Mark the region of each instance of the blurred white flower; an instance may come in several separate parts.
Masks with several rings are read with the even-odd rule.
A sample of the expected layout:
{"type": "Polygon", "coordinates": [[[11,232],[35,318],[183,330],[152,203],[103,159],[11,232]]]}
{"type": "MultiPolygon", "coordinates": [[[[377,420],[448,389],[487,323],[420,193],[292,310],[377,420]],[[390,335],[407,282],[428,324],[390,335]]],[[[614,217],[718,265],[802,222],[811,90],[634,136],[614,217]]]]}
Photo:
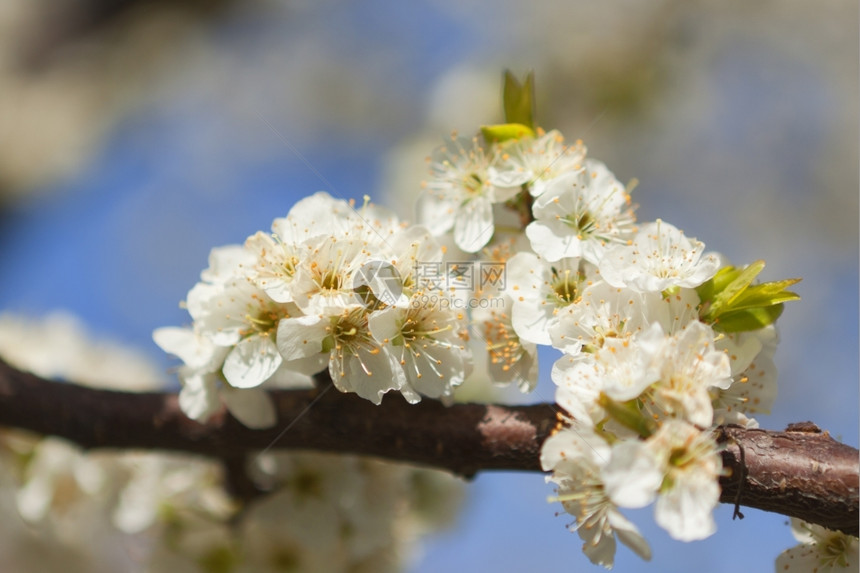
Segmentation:
{"type": "Polygon", "coordinates": [[[529,193],[534,197],[540,197],[556,178],[564,174],[582,172],[585,168],[586,149],[581,140],[570,145],[564,144],[564,136],[557,130],[546,132],[539,129],[536,137],[523,137],[505,146],[501,153],[500,161],[496,165],[497,172],[515,182],[527,185],[529,193]]]}
{"type": "Polygon", "coordinates": [[[775,571],[799,572],[834,573],[842,571],[851,572],[856,571],[860,562],[860,555],[858,555],[858,538],[836,531],[829,530],[821,526],[808,523],[796,518],[791,518],[791,532],[800,544],[785,551],[777,557],[775,571]]]}
{"type": "Polygon", "coordinates": [[[513,302],[509,296],[505,294],[493,299],[494,304],[487,307],[475,309],[472,314],[475,335],[484,341],[489,363],[488,369],[491,380],[498,385],[516,384],[522,393],[530,392],[536,387],[538,379],[538,357],[536,344],[520,338],[512,324],[512,312],[513,302]]]}
{"type": "MultiPolygon", "coordinates": [[[[718,446],[710,432],[700,430],[686,422],[678,420],[666,420],[655,434],[645,441],[636,443],[628,452],[628,456],[607,468],[607,474],[614,473],[612,483],[631,484],[647,489],[639,494],[639,500],[648,497],[648,488],[654,487],[654,482],[641,477],[658,471],[662,479],[651,492],[651,500],[656,495],[655,521],[674,538],[683,541],[703,539],[714,533],[716,529],[712,513],[719,501],[720,489],[718,482],[722,469],[722,462],[718,452],[718,446]],[[645,471],[648,466],[647,458],[652,459],[654,466],[645,471]]],[[[619,486],[612,493],[629,498],[635,495],[629,490],[619,486]]]]}
{"type": "Polygon", "coordinates": [[[15,367],[32,372],[45,378],[57,378],[92,387],[133,391],[158,390],[166,384],[165,376],[143,352],[122,345],[107,339],[95,339],[79,319],[64,311],[55,311],[41,318],[31,317],[9,313],[0,313],[0,357],[15,367]]]}

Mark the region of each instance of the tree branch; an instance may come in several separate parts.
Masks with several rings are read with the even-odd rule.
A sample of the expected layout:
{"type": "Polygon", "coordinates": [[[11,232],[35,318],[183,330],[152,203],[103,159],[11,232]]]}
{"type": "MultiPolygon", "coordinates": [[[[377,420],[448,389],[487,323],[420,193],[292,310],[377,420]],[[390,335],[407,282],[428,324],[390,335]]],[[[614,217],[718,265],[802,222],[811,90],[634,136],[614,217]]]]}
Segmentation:
{"type": "MultiPolygon", "coordinates": [[[[444,469],[468,477],[485,470],[539,471],[540,446],[558,424],[558,410],[551,404],[520,406],[461,404],[448,407],[430,399],[413,406],[390,394],[379,407],[356,396],[330,391],[329,385],[314,390],[272,392],[278,414],[278,425],[266,430],[250,430],[223,411],[203,425],[187,418],[180,410],[176,393],[130,393],[96,389],[45,380],[13,368],[0,360],[0,425],[62,437],[85,448],[150,449],[181,451],[234,460],[262,450],[310,450],[368,455],[444,469]]],[[[860,465],[857,449],[837,442],[811,423],[791,425],[785,432],[754,430],[733,426],[718,427],[717,438],[725,444],[722,461],[730,474],[721,478],[721,501],[792,516],[856,536],[858,532],[858,501],[860,465]]]]}

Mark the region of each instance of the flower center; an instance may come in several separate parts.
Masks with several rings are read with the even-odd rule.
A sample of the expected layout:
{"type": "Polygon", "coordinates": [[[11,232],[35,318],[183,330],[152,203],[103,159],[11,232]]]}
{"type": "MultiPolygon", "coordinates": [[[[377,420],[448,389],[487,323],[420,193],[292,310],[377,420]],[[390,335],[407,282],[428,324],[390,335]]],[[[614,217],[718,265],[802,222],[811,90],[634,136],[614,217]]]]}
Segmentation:
{"type": "Polygon", "coordinates": [[[241,336],[245,337],[256,334],[267,335],[276,329],[278,322],[284,318],[289,318],[290,315],[286,305],[278,304],[264,299],[257,294],[253,294],[252,297],[253,302],[247,306],[249,311],[244,317],[248,327],[240,331],[241,336]]]}
{"type": "Polygon", "coordinates": [[[324,290],[338,290],[341,285],[341,279],[333,270],[328,270],[322,274],[319,284],[320,288],[324,290]]]}
{"type": "Polygon", "coordinates": [[[832,566],[837,565],[841,567],[847,567],[846,552],[850,543],[850,538],[842,534],[837,533],[824,540],[821,544],[822,564],[832,566]]]}
{"type": "Polygon", "coordinates": [[[484,323],[484,337],[487,342],[487,349],[492,364],[501,364],[503,371],[508,372],[525,354],[518,337],[510,326],[510,318],[505,314],[498,315],[493,311],[492,318],[484,323]]]}
{"type": "Polygon", "coordinates": [[[561,306],[565,306],[574,302],[579,298],[579,286],[584,278],[580,272],[569,269],[564,269],[560,271],[552,267],[552,281],[551,286],[556,304],[561,306]]]}
{"type": "Polygon", "coordinates": [[[474,195],[479,194],[483,187],[484,183],[482,177],[477,173],[473,172],[466,175],[463,180],[463,186],[466,191],[470,194],[474,195]]]}
{"type": "Polygon", "coordinates": [[[598,223],[592,214],[587,210],[580,213],[575,212],[561,218],[561,221],[571,228],[577,231],[577,234],[580,239],[590,236],[597,230],[598,223]]]}

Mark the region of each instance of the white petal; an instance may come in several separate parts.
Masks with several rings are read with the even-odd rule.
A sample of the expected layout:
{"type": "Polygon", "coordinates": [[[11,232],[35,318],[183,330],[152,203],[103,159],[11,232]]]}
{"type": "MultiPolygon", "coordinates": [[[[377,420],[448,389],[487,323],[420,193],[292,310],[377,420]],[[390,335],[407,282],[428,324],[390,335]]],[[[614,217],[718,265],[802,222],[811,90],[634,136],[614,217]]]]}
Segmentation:
{"type": "Polygon", "coordinates": [[[534,251],[549,262],[555,262],[563,258],[572,257],[579,257],[582,255],[581,240],[574,234],[557,234],[549,224],[539,221],[534,221],[527,226],[525,231],[534,251]]]}
{"type": "Polygon", "coordinates": [[[181,409],[186,416],[201,423],[205,423],[209,417],[220,409],[216,384],[217,377],[213,374],[187,373],[180,372],[180,376],[183,386],[179,394],[178,400],[181,409]]]}
{"type": "Polygon", "coordinates": [[[541,448],[541,465],[543,470],[548,471],[566,464],[571,464],[583,468],[586,472],[604,465],[610,458],[610,447],[603,438],[595,434],[593,430],[585,425],[578,424],[570,427],[564,427],[545,441],[541,448]]]}
{"type": "Polygon", "coordinates": [[[263,429],[273,426],[278,421],[273,401],[267,392],[259,388],[249,389],[236,389],[224,386],[221,391],[221,397],[231,414],[244,425],[252,429],[263,429]]]}
{"type": "Polygon", "coordinates": [[[637,508],[646,506],[653,501],[659,489],[664,477],[659,462],[654,454],[644,443],[636,440],[618,442],[613,446],[611,458],[602,471],[602,476],[607,494],[614,503],[622,507],[637,508]]]}
{"type": "Polygon", "coordinates": [[[551,345],[552,341],[549,332],[549,327],[554,317],[555,306],[550,304],[530,304],[526,302],[515,301],[512,310],[512,325],[517,335],[522,339],[536,344],[551,345]]]}
{"type": "Polygon", "coordinates": [[[508,169],[499,169],[491,166],[488,170],[488,179],[491,184],[498,188],[504,188],[511,189],[516,193],[518,193],[522,184],[527,183],[533,179],[534,175],[530,170],[508,169]]]}
{"type": "Polygon", "coordinates": [[[408,299],[403,293],[403,280],[397,268],[387,261],[371,260],[361,265],[352,279],[352,287],[357,290],[363,287],[368,288],[376,299],[390,306],[398,306],[402,307],[408,305],[408,299]]]}
{"type": "Polygon", "coordinates": [[[508,259],[505,264],[506,284],[506,291],[515,301],[520,297],[532,299],[536,298],[542,298],[540,291],[546,281],[551,279],[550,267],[535,254],[528,252],[519,252],[508,259]]]}
{"type": "Polygon", "coordinates": [[[247,250],[241,245],[230,245],[226,246],[213,248],[210,252],[209,259],[209,268],[201,272],[201,280],[215,284],[223,283],[232,278],[233,278],[245,268],[250,268],[254,263],[254,258],[252,253],[247,250]]]}
{"type": "Polygon", "coordinates": [[[494,226],[491,200],[485,197],[477,197],[460,207],[454,219],[454,238],[457,245],[463,250],[470,253],[477,252],[489,242],[494,232],[494,226]]]}
{"type": "Polygon", "coordinates": [[[719,486],[716,480],[708,481],[700,479],[693,483],[676,484],[672,489],[661,493],[655,506],[655,521],[662,527],[675,539],[682,541],[692,541],[706,538],[716,532],[716,526],[712,514],[714,508],[718,502],[719,494],[719,486]]]}
{"type": "Polygon", "coordinates": [[[290,368],[297,362],[301,362],[308,359],[302,359],[298,361],[283,361],[277,370],[267,380],[267,387],[273,388],[294,389],[308,389],[314,387],[314,381],[312,375],[325,369],[325,363],[323,363],[311,374],[301,372],[295,368],[290,368]]]}
{"type": "Polygon", "coordinates": [[[446,348],[429,343],[417,356],[412,352],[406,352],[403,368],[412,387],[423,395],[433,398],[438,398],[451,393],[452,387],[461,384],[465,376],[465,370],[463,354],[457,348],[446,348]]]}
{"type": "Polygon", "coordinates": [[[242,330],[247,327],[242,318],[245,313],[246,293],[234,285],[197,283],[189,292],[187,296],[187,309],[194,320],[198,329],[217,346],[230,346],[239,342],[242,330]]]}
{"type": "Polygon", "coordinates": [[[223,368],[223,374],[229,384],[236,388],[250,388],[258,386],[267,380],[278,368],[283,360],[276,346],[266,335],[253,335],[239,342],[226,357],[223,368]]]}
{"type": "Polygon", "coordinates": [[[562,357],[554,363],[551,374],[551,378],[558,387],[555,398],[556,402],[582,424],[593,425],[599,422],[605,415],[604,411],[598,404],[598,400],[603,387],[603,379],[605,372],[603,366],[596,361],[592,355],[586,355],[574,360],[567,356],[562,357]]]}
{"type": "Polygon", "coordinates": [[[299,243],[310,238],[331,233],[333,219],[345,219],[350,213],[354,213],[354,209],[344,200],[332,198],[329,194],[322,190],[310,196],[303,198],[291,208],[286,218],[276,218],[272,225],[272,232],[286,243],[299,243]]]}
{"type": "Polygon", "coordinates": [[[454,224],[454,214],[456,211],[456,204],[450,201],[442,199],[435,195],[430,193],[422,193],[419,197],[416,203],[416,220],[426,227],[434,236],[442,235],[451,229],[454,224]]]}
{"type": "Polygon", "coordinates": [[[609,511],[608,516],[610,524],[621,542],[631,549],[646,561],[651,559],[651,551],[647,542],[638,531],[634,524],[621,515],[618,511],[609,511]]]}
{"type": "Polygon", "coordinates": [[[289,361],[309,357],[322,352],[322,343],[328,332],[330,325],[328,320],[315,315],[308,315],[283,319],[278,322],[277,346],[283,358],[289,361]]]}
{"type": "Polygon", "coordinates": [[[190,328],[169,327],[157,328],[153,333],[153,340],[165,352],[176,355],[189,367],[195,369],[200,369],[208,367],[214,356],[216,347],[206,338],[198,335],[190,328]]]}
{"type": "Polygon", "coordinates": [[[381,403],[383,394],[390,390],[399,388],[391,367],[390,356],[384,350],[374,353],[363,350],[360,350],[357,355],[351,355],[344,358],[344,377],[331,370],[335,364],[333,360],[330,365],[330,372],[337,387],[343,391],[352,391],[377,405],[381,403]]]}
{"type": "Polygon", "coordinates": [[[614,558],[616,550],[616,542],[615,537],[610,531],[608,532],[598,525],[590,528],[581,526],[576,530],[583,542],[583,552],[589,559],[593,563],[611,569],[614,563],[614,558]]]}
{"type": "Polygon", "coordinates": [[[397,340],[401,334],[400,330],[405,314],[405,310],[400,308],[390,307],[388,308],[370,313],[368,317],[368,326],[371,334],[378,343],[383,344],[397,340]]]}
{"type": "Polygon", "coordinates": [[[328,366],[329,358],[329,354],[321,352],[304,358],[300,358],[293,360],[286,360],[282,363],[281,368],[290,371],[298,373],[300,375],[312,376],[321,372],[328,366]]]}

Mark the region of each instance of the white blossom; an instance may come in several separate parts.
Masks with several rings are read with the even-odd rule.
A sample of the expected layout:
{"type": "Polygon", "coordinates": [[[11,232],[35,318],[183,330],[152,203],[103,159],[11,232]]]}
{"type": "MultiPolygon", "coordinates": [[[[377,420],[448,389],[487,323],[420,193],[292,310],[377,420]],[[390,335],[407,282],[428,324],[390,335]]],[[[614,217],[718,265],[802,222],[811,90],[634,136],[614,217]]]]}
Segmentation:
{"type": "Polygon", "coordinates": [[[609,498],[622,507],[642,507],[656,498],[655,521],[674,538],[683,541],[702,539],[711,535],[717,529],[711,514],[719,501],[720,488],[717,482],[723,468],[717,445],[709,431],[700,430],[688,423],[680,420],[671,419],[665,421],[651,437],[644,441],[626,441],[613,448],[612,459],[602,471],[609,498]]]}
{"type": "Polygon", "coordinates": [[[536,137],[523,137],[505,146],[495,167],[499,175],[506,175],[516,184],[525,182],[531,195],[535,197],[541,196],[556,178],[564,174],[581,172],[584,168],[586,150],[581,140],[569,145],[565,144],[563,135],[557,130],[546,132],[539,129],[536,137]]]}
{"type": "Polygon", "coordinates": [[[651,391],[645,405],[655,415],[667,415],[680,418],[704,428],[713,425],[713,410],[710,391],[728,388],[732,383],[730,361],[728,355],[714,347],[715,334],[709,326],[700,322],[691,322],[683,330],[667,339],[660,351],[658,380],[651,391]]]}
{"type": "Polygon", "coordinates": [[[367,242],[358,238],[349,238],[329,235],[311,239],[300,245],[298,251],[295,276],[290,286],[293,300],[304,314],[315,314],[336,315],[348,308],[360,304],[353,289],[354,279],[363,265],[371,261],[373,252],[367,242]]]}
{"type": "Polygon", "coordinates": [[[598,264],[609,247],[626,242],[635,233],[635,221],[629,195],[604,164],[592,159],[587,159],[583,170],[564,173],[547,184],[546,191],[534,202],[532,210],[535,220],[527,226],[526,233],[535,252],[551,262],[567,257],[581,257],[594,264],[598,264]]]}
{"type": "Polygon", "coordinates": [[[644,559],[650,559],[650,548],[635,526],[621,514],[606,492],[601,472],[610,458],[610,448],[604,440],[588,428],[576,426],[563,428],[546,439],[541,449],[541,467],[546,471],[552,471],[552,475],[546,478],[557,486],[557,495],[555,500],[560,501],[567,512],[575,517],[576,523],[570,529],[577,532],[583,541],[583,551],[592,562],[609,568],[613,565],[617,538],[644,559]]]}
{"type": "MultiPolygon", "coordinates": [[[[364,307],[346,308],[341,314],[334,316],[310,315],[284,319],[279,322],[277,339],[280,352],[288,360],[308,359],[317,360],[323,370],[326,363],[333,383],[342,392],[353,392],[377,404],[381,403],[382,395],[391,390],[400,390],[403,386],[402,381],[394,373],[394,358],[371,334],[368,324],[368,313],[364,307]]],[[[408,392],[405,397],[412,402],[420,401],[420,397],[408,392]]]]}
{"type": "Polygon", "coordinates": [[[210,460],[193,459],[177,454],[151,453],[134,453],[121,456],[118,461],[122,468],[130,473],[120,492],[112,514],[113,523],[121,530],[128,533],[137,533],[155,524],[161,519],[158,512],[173,511],[181,513],[192,507],[197,512],[206,514],[212,519],[226,519],[232,516],[237,508],[224,489],[220,467],[210,460]]]}
{"type": "Polygon", "coordinates": [[[356,208],[354,202],[334,198],[324,191],[320,191],[297,202],[290,210],[286,217],[275,219],[272,225],[272,235],[286,244],[296,245],[318,236],[331,235],[347,237],[352,235],[356,238],[384,243],[395,232],[401,227],[401,223],[393,212],[383,207],[371,203],[367,196],[361,207],[356,208]]]}
{"type": "MultiPolygon", "coordinates": [[[[185,345],[197,343],[203,349],[197,351],[206,353],[205,347],[209,344],[229,349],[223,357],[222,371],[227,382],[235,388],[252,388],[260,385],[271,377],[281,365],[282,360],[274,341],[278,320],[299,313],[296,304],[275,302],[267,294],[248,279],[243,270],[250,265],[251,253],[242,257],[231,255],[231,260],[236,262],[231,274],[226,269],[219,269],[219,280],[215,282],[200,281],[188,293],[186,306],[194,321],[193,332],[198,341],[184,341],[185,345]]],[[[189,359],[190,350],[177,345],[176,331],[166,331],[173,333],[174,340],[167,341],[167,351],[189,359]]],[[[209,372],[216,370],[215,364],[208,364],[204,371],[209,372]]],[[[165,342],[164,337],[169,336],[163,331],[158,336],[165,342]]],[[[202,276],[211,274],[211,266],[202,276]]],[[[213,252],[222,252],[226,249],[214,249],[213,252]]],[[[218,353],[212,352],[213,356],[221,357],[218,353]]]]}
{"type": "Polygon", "coordinates": [[[529,179],[529,174],[524,173],[512,178],[510,172],[501,173],[492,168],[495,150],[486,151],[478,138],[470,140],[453,136],[447,144],[435,150],[430,162],[431,177],[425,184],[425,192],[418,202],[418,220],[435,235],[441,235],[452,229],[455,241],[458,247],[469,253],[477,252],[488,243],[494,232],[493,204],[506,201],[514,197],[520,190],[520,186],[529,179]]]}
{"type": "MultiPolygon", "coordinates": [[[[244,247],[256,257],[249,269],[249,276],[276,302],[292,302],[297,294],[307,295],[306,289],[313,289],[313,285],[292,285],[300,265],[304,262],[305,274],[314,263],[319,264],[318,260],[304,261],[308,250],[317,254],[320,249],[324,250],[322,257],[334,250],[344,249],[344,243],[356,245],[370,245],[377,248],[394,244],[391,237],[403,227],[393,212],[372,204],[368,200],[358,209],[350,202],[333,198],[325,192],[319,192],[296,203],[285,218],[274,219],[271,233],[259,232],[247,239],[244,247]],[[325,237],[337,246],[326,246],[325,237]]],[[[344,261],[329,261],[319,273],[329,273],[329,281],[336,275],[348,283],[350,278],[341,271],[330,268],[344,261]]],[[[310,273],[312,279],[317,278],[319,283],[325,283],[325,277],[315,277],[310,273]]],[[[348,261],[360,265],[363,261],[348,261]]],[[[353,256],[346,252],[345,257],[353,256]]]]}
{"type": "Polygon", "coordinates": [[[602,277],[613,286],[626,286],[640,292],[659,292],[672,287],[695,287],[712,278],[720,266],[719,256],[712,253],[704,253],[704,243],[687,237],[674,226],[659,219],[655,222],[642,225],[629,244],[614,246],[605,253],[599,264],[602,277]]]}
{"type": "Polygon", "coordinates": [[[374,312],[369,316],[368,323],[371,334],[388,352],[395,360],[394,374],[401,379],[401,393],[410,388],[420,394],[434,398],[450,396],[454,388],[462,383],[472,370],[471,355],[463,340],[464,318],[462,313],[452,309],[444,309],[439,305],[424,305],[418,296],[405,308],[392,307],[374,312]]]}
{"type": "MultiPolygon", "coordinates": [[[[221,369],[231,349],[214,344],[210,339],[189,328],[163,327],[153,333],[153,340],[166,352],[176,355],[186,363],[177,370],[182,387],[179,394],[179,406],[188,417],[204,423],[219,410],[223,403],[234,416],[245,425],[252,428],[264,428],[273,425],[276,420],[274,407],[268,394],[258,388],[247,388],[240,391],[231,387],[222,376],[221,369]]],[[[312,383],[308,377],[295,373],[289,373],[287,387],[311,387],[312,383]]],[[[276,369],[268,380],[281,379],[275,375],[276,369]]]]}
{"type": "Polygon", "coordinates": [[[532,253],[517,253],[506,264],[507,280],[506,291],[513,303],[512,314],[512,323],[518,336],[528,342],[547,345],[551,344],[550,332],[557,323],[560,312],[579,301],[582,291],[593,279],[596,269],[591,265],[577,258],[568,258],[552,263],[532,253]]]}
{"type": "Polygon", "coordinates": [[[649,313],[644,298],[640,293],[609,285],[603,281],[598,281],[585,286],[576,304],[568,305],[557,313],[555,322],[548,329],[553,346],[572,356],[577,355],[584,346],[588,350],[600,349],[607,338],[629,338],[648,326],[649,313]]]}

